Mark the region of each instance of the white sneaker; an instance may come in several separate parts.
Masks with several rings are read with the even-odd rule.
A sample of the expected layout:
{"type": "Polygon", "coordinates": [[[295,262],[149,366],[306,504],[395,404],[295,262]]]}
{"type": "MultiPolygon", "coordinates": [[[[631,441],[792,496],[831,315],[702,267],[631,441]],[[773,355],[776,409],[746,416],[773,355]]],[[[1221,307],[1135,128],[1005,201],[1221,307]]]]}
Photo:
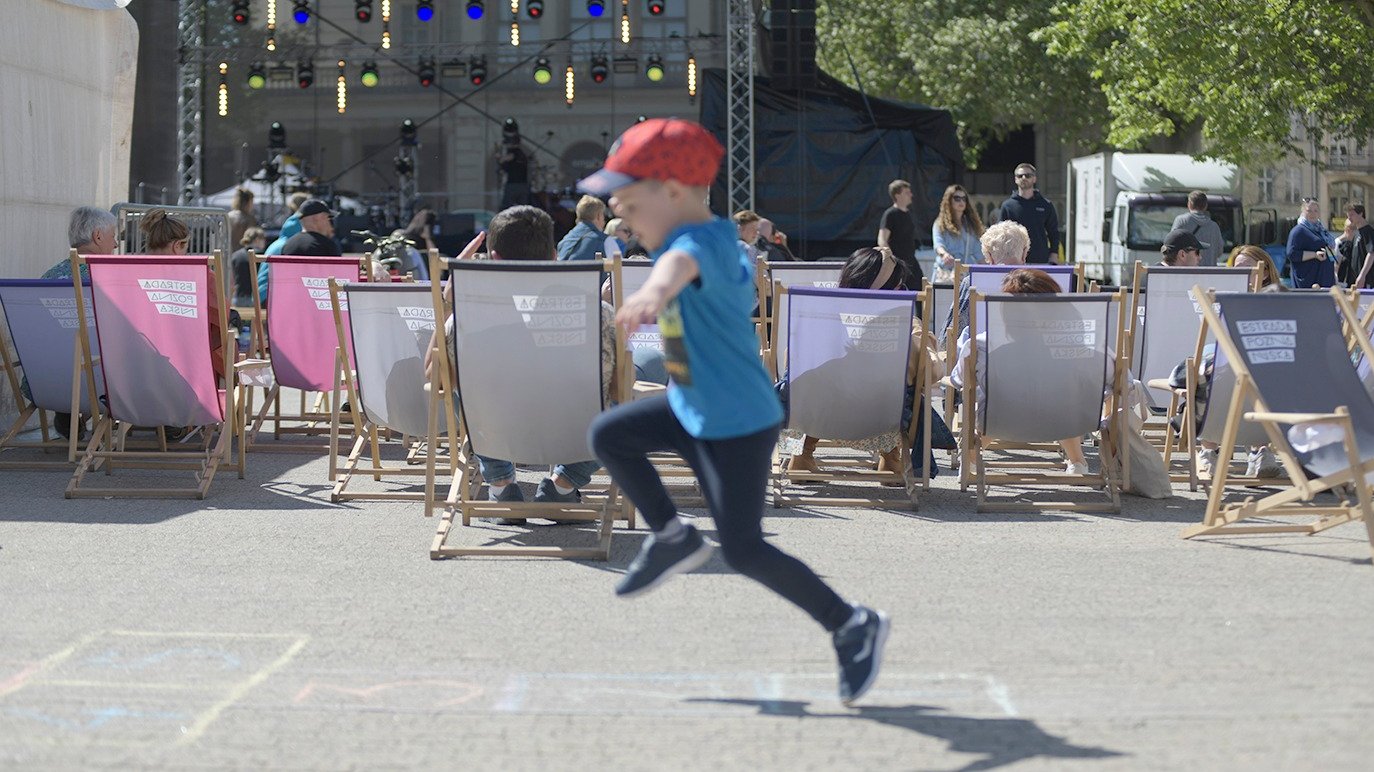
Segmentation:
{"type": "Polygon", "coordinates": [[[1218,457],[1218,449],[1209,449],[1203,448],[1198,451],[1197,456],[1197,466],[1198,474],[1203,477],[1209,477],[1213,476],[1214,470],[1218,457]]]}
{"type": "Polygon", "coordinates": [[[1269,447],[1265,446],[1250,452],[1248,462],[1246,475],[1250,477],[1270,479],[1279,477],[1283,470],[1276,455],[1269,447]]]}
{"type": "Polygon", "coordinates": [[[1085,476],[1090,474],[1087,463],[1081,464],[1068,463],[1066,471],[1067,475],[1081,475],[1085,476]]]}

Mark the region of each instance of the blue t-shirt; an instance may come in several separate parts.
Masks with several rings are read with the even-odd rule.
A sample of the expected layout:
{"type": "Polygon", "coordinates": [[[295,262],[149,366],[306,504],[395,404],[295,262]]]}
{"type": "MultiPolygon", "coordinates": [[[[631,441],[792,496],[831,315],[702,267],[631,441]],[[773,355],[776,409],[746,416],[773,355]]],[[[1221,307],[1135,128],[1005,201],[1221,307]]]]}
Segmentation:
{"type": "Polygon", "coordinates": [[[688,253],[698,264],[699,275],[670,302],[658,319],[671,380],[667,398],[676,418],[692,437],[711,440],[728,439],[750,435],[781,423],[783,415],[778,398],[759,357],[759,343],[750,317],[755,304],[754,266],[739,249],[737,227],[730,221],[716,216],[708,222],[683,225],[669,233],[662,249],[652,256],[655,260],[671,250],[688,253]]]}

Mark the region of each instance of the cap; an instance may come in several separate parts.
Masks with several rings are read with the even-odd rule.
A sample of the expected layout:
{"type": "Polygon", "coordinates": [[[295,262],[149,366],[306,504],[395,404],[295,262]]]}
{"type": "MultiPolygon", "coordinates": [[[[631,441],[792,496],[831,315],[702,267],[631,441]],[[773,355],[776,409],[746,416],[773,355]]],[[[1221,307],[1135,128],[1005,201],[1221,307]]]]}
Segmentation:
{"type": "Polygon", "coordinates": [[[321,213],[328,214],[332,219],[337,213],[330,209],[328,205],[322,200],[313,198],[307,200],[298,208],[297,213],[301,218],[321,213]]]}
{"type": "Polygon", "coordinates": [[[721,144],[710,132],[695,122],[679,119],[650,119],[635,125],[622,134],[612,146],[602,169],[577,183],[580,190],[603,197],[618,189],[643,179],[674,180],[693,186],[709,186],[715,178],[725,151],[721,144]]]}
{"type": "Polygon", "coordinates": [[[1182,229],[1174,229],[1169,232],[1165,238],[1161,248],[1161,253],[1171,253],[1186,249],[1194,249],[1200,251],[1208,246],[1200,241],[1189,231],[1182,229]]]}

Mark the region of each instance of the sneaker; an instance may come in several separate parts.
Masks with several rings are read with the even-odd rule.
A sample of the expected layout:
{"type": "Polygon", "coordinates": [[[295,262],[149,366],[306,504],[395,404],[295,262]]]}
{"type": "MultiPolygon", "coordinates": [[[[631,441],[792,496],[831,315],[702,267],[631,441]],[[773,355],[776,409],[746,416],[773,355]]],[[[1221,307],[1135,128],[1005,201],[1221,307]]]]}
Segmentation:
{"type": "Polygon", "coordinates": [[[1085,476],[1090,474],[1089,469],[1086,463],[1081,464],[1067,463],[1066,473],[1069,475],[1085,476]]]}
{"type": "Polygon", "coordinates": [[[1212,449],[1202,448],[1197,453],[1197,470],[1199,475],[1203,477],[1212,477],[1218,458],[1218,449],[1212,449]]]}
{"type": "Polygon", "coordinates": [[[839,661],[839,697],[847,707],[863,696],[876,680],[879,672],[884,645],[890,629],[889,619],[884,612],[860,606],[855,608],[864,616],[860,622],[840,629],[833,634],[833,641],[839,661]]]}
{"type": "MultiPolygon", "coordinates": [[[[521,502],[525,500],[518,483],[513,481],[498,494],[494,493],[489,485],[488,490],[488,500],[494,502],[521,502]]],[[[523,524],[525,520],[509,518],[483,518],[484,520],[501,525],[518,525],[523,524]]]]}
{"type": "Polygon", "coordinates": [[[1277,457],[1269,447],[1265,446],[1251,451],[1249,455],[1246,476],[1254,478],[1263,478],[1270,479],[1278,477],[1282,472],[1282,467],[1277,457]]]}
{"type": "Polygon", "coordinates": [[[567,494],[560,493],[555,486],[554,481],[550,478],[544,478],[539,484],[533,500],[537,503],[581,503],[580,491],[576,489],[567,494]]]}
{"type": "Polygon", "coordinates": [[[684,537],[673,543],[661,542],[652,535],[645,541],[640,551],[615,589],[616,596],[629,598],[648,592],[673,576],[695,570],[708,560],[713,548],[692,525],[686,525],[684,537]]]}

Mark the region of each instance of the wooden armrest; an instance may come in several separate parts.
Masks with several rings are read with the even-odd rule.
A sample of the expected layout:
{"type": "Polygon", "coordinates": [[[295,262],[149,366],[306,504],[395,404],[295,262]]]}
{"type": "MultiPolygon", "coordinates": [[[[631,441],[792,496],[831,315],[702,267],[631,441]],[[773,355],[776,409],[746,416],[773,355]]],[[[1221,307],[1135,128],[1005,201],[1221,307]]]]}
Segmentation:
{"type": "Polygon", "coordinates": [[[1171,391],[1175,389],[1170,384],[1169,379],[1163,378],[1157,378],[1155,379],[1151,379],[1146,383],[1149,388],[1165,391],[1171,391]]]}
{"type": "Polygon", "coordinates": [[[260,367],[266,365],[270,365],[270,361],[265,359],[250,358],[246,358],[234,363],[233,366],[236,370],[251,367],[260,367]]]}
{"type": "Polygon", "coordinates": [[[637,380],[633,383],[632,390],[635,392],[649,394],[666,391],[667,387],[666,385],[637,380]]]}
{"type": "Polygon", "coordinates": [[[1243,414],[1246,420],[1259,422],[1263,421],[1292,424],[1312,422],[1335,422],[1344,420],[1347,416],[1331,413],[1289,413],[1249,411],[1243,414]]]}

